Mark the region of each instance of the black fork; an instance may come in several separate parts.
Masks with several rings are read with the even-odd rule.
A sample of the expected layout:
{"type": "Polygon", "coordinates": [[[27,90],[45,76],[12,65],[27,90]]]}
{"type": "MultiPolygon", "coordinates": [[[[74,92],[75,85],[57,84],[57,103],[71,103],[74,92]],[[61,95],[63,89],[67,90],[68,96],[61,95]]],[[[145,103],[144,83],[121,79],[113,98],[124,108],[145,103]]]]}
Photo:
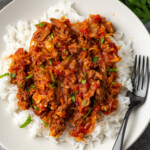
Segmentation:
{"type": "Polygon", "coordinates": [[[129,116],[132,110],[138,106],[142,105],[146,100],[147,95],[148,91],[149,83],[149,58],[144,56],[143,55],[142,59],[140,55],[139,58],[136,54],[134,66],[131,78],[132,83],[133,87],[133,92],[128,91],[127,93],[127,97],[128,95],[130,99],[130,104],[123,121],[122,125],[115,143],[112,150],[122,150],[123,143],[125,131],[129,116]]]}

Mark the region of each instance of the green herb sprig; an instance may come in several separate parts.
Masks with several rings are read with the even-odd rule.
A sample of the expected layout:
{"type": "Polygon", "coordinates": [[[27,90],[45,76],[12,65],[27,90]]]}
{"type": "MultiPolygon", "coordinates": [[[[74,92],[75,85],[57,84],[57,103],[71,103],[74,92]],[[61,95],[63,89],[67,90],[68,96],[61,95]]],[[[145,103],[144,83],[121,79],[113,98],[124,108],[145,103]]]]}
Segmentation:
{"type": "Polygon", "coordinates": [[[106,71],[113,72],[117,72],[118,70],[118,68],[108,68],[110,69],[106,69],[106,71]]]}
{"type": "Polygon", "coordinates": [[[149,20],[150,22],[150,0],[119,0],[122,2],[132,10],[139,18],[144,24],[148,22],[149,20]]]}
{"type": "Polygon", "coordinates": [[[42,23],[42,22],[38,24],[35,25],[41,27],[42,27],[46,25],[46,23],[42,23]]]}
{"type": "Polygon", "coordinates": [[[48,128],[48,124],[43,120],[44,125],[48,128]]]}
{"type": "Polygon", "coordinates": [[[95,57],[91,60],[96,63],[98,59],[98,57],[95,57]]]}
{"type": "Polygon", "coordinates": [[[9,75],[9,73],[5,73],[5,74],[0,75],[0,79],[4,77],[9,75]]]}
{"type": "Polygon", "coordinates": [[[49,63],[52,67],[53,60],[54,59],[50,59],[49,63]]]}
{"type": "Polygon", "coordinates": [[[76,101],[76,99],[74,93],[72,93],[70,94],[71,100],[72,103],[76,101]]]}
{"type": "Polygon", "coordinates": [[[91,112],[92,110],[92,108],[90,108],[86,115],[85,114],[84,119],[86,119],[91,112]]]}
{"type": "Polygon", "coordinates": [[[49,83],[49,85],[53,90],[55,87],[56,86],[52,83],[49,83]]]}
{"type": "Polygon", "coordinates": [[[34,108],[37,112],[39,109],[37,106],[33,105],[34,108]]]}
{"type": "Polygon", "coordinates": [[[84,106],[87,102],[85,99],[82,103],[82,106],[84,106]]]}
{"type": "Polygon", "coordinates": [[[33,120],[31,120],[31,116],[29,115],[25,122],[20,126],[20,128],[24,128],[25,127],[29,124],[31,124],[29,123],[33,120]]]}
{"type": "Polygon", "coordinates": [[[11,78],[15,78],[16,74],[17,73],[14,73],[10,74],[10,76],[11,78]]]}
{"type": "Polygon", "coordinates": [[[32,74],[28,76],[27,75],[26,79],[32,78],[34,76],[32,74]]]}

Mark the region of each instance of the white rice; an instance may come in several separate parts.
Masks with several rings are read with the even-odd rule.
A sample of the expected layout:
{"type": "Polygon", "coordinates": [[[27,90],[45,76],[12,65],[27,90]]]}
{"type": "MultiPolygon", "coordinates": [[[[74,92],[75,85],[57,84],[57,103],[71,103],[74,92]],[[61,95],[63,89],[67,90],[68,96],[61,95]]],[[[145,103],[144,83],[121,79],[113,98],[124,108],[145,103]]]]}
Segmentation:
{"type": "MultiPolygon", "coordinates": [[[[8,107],[7,109],[14,119],[14,123],[19,126],[25,121],[29,114],[31,115],[33,121],[26,127],[31,137],[42,136],[48,139],[52,142],[58,143],[59,142],[68,142],[76,149],[82,150],[88,142],[91,146],[93,142],[97,141],[101,143],[105,137],[108,138],[114,138],[117,134],[121,125],[121,123],[129,104],[129,98],[125,96],[127,90],[132,90],[132,86],[130,78],[131,70],[133,66],[133,50],[130,43],[126,44],[123,40],[123,34],[118,32],[113,39],[117,46],[121,45],[121,49],[119,50],[119,54],[122,58],[122,60],[116,64],[119,70],[119,75],[118,82],[122,83],[122,88],[121,92],[118,97],[119,103],[118,109],[110,115],[106,116],[105,117],[102,113],[102,117],[96,123],[94,131],[87,137],[85,139],[87,143],[82,142],[77,142],[74,138],[69,136],[68,131],[70,129],[69,124],[63,134],[56,141],[53,137],[49,136],[49,129],[45,128],[40,118],[35,115],[31,109],[24,111],[19,110],[17,104],[17,100],[16,96],[17,92],[17,86],[10,83],[10,79],[8,76],[0,79],[0,100],[8,100],[8,107]]],[[[15,53],[15,52],[19,47],[23,47],[24,49],[29,50],[30,40],[34,31],[36,30],[35,25],[39,22],[44,20],[48,22],[50,17],[59,18],[63,16],[69,18],[72,22],[81,21],[85,19],[85,17],[79,15],[72,7],[72,3],[69,1],[62,1],[49,9],[43,16],[40,20],[35,20],[31,22],[26,21],[18,21],[15,26],[9,25],[7,28],[7,33],[4,38],[7,48],[2,54],[0,61],[0,74],[8,72],[9,65],[11,61],[3,58],[11,55],[15,53]]]]}

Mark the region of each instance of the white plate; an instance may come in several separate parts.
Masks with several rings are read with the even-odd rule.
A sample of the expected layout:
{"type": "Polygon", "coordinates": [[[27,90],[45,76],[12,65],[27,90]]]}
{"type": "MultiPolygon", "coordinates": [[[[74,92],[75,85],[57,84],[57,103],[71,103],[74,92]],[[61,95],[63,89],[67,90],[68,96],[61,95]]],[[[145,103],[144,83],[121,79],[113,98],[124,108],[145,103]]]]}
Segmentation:
{"type": "MultiPolygon", "coordinates": [[[[113,23],[116,29],[125,32],[125,40],[129,41],[133,41],[133,47],[136,54],[150,55],[150,38],[149,34],[142,23],[140,21],[130,10],[117,0],[73,0],[75,3],[75,7],[79,13],[79,14],[88,16],[89,13],[95,12],[99,13],[104,16],[113,23]]],[[[73,148],[67,143],[57,145],[51,144],[46,140],[42,138],[31,139],[25,129],[21,129],[17,127],[13,124],[11,116],[7,114],[6,109],[8,103],[0,101],[0,143],[9,150],[49,150],[47,149],[56,150],[69,150],[73,148]]],[[[3,36],[6,32],[6,27],[9,23],[15,25],[17,21],[25,19],[30,20],[40,17],[43,13],[45,11],[51,6],[58,2],[60,0],[16,0],[10,4],[0,12],[0,53],[6,49],[5,44],[3,41],[3,36]]],[[[145,129],[149,122],[150,116],[150,92],[149,94],[146,103],[140,108],[132,113],[129,122],[125,139],[125,149],[135,142],[145,129]]],[[[93,150],[111,150],[115,140],[105,140],[101,145],[97,144],[93,150]]],[[[86,149],[91,149],[90,147],[86,149]]]]}

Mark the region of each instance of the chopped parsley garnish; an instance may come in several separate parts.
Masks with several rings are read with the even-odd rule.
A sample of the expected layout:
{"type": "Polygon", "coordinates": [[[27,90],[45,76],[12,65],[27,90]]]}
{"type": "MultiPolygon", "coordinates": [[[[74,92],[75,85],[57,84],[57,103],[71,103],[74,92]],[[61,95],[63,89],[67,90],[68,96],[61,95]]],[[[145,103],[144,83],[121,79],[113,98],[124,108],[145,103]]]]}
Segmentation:
{"type": "Polygon", "coordinates": [[[80,94],[79,93],[79,91],[76,91],[76,95],[80,94]]]}
{"type": "Polygon", "coordinates": [[[29,91],[36,87],[35,85],[31,85],[30,88],[27,88],[28,92],[29,91]]]}
{"type": "Polygon", "coordinates": [[[46,25],[46,23],[40,23],[35,25],[38,25],[36,26],[42,27],[46,25]]]}
{"type": "Polygon", "coordinates": [[[22,88],[24,86],[21,84],[19,84],[19,87],[22,88]]]}
{"type": "Polygon", "coordinates": [[[70,56],[69,57],[68,55],[67,60],[70,60],[70,56]]]}
{"type": "Polygon", "coordinates": [[[48,124],[43,120],[42,120],[45,126],[48,128],[48,124]]]}
{"type": "Polygon", "coordinates": [[[144,24],[149,21],[150,21],[150,0],[119,0],[122,2],[130,8],[141,20],[144,24]]]}
{"type": "Polygon", "coordinates": [[[35,85],[31,85],[30,88],[35,88],[36,86],[35,85]]]}
{"type": "Polygon", "coordinates": [[[34,104],[34,100],[30,101],[33,103],[31,104],[34,104]]]}
{"type": "Polygon", "coordinates": [[[92,110],[92,108],[90,108],[86,115],[85,114],[84,119],[88,117],[89,113],[90,114],[92,110]]]}
{"type": "Polygon", "coordinates": [[[52,78],[51,78],[54,84],[55,84],[55,80],[53,75],[52,78]]]}
{"type": "Polygon", "coordinates": [[[54,59],[50,59],[49,63],[52,67],[53,60],[54,59]]]}
{"type": "Polygon", "coordinates": [[[87,72],[84,73],[84,79],[87,75],[87,72]]]}
{"type": "Polygon", "coordinates": [[[33,120],[31,120],[31,116],[29,115],[25,122],[20,126],[20,128],[24,128],[25,127],[29,124],[31,124],[29,123],[33,120]]]}
{"type": "Polygon", "coordinates": [[[118,68],[108,68],[110,69],[106,69],[106,71],[115,72],[113,71],[118,71],[118,68]]]}
{"type": "Polygon", "coordinates": [[[32,78],[34,76],[32,74],[28,76],[27,75],[26,79],[32,78]]]}
{"type": "Polygon", "coordinates": [[[97,62],[98,58],[99,57],[94,57],[92,61],[95,62],[97,62]]]}
{"type": "Polygon", "coordinates": [[[82,103],[82,106],[84,106],[87,102],[85,99],[82,103]]]}
{"type": "Polygon", "coordinates": [[[9,76],[12,78],[15,78],[16,74],[17,73],[13,73],[9,76]]]}
{"type": "Polygon", "coordinates": [[[94,98],[94,103],[96,103],[96,100],[94,98]]]}
{"type": "Polygon", "coordinates": [[[76,98],[75,100],[75,96],[74,93],[71,93],[70,95],[72,104],[74,101],[75,103],[76,98]]]}
{"type": "Polygon", "coordinates": [[[45,65],[40,65],[41,68],[45,68],[45,65]]]}
{"type": "Polygon", "coordinates": [[[115,85],[115,82],[112,82],[112,85],[115,85]]]}
{"type": "Polygon", "coordinates": [[[49,42],[52,40],[48,39],[48,43],[49,42]]]}
{"type": "Polygon", "coordinates": [[[46,73],[44,72],[46,71],[42,71],[42,74],[46,73]]]}
{"type": "Polygon", "coordinates": [[[104,42],[104,38],[101,39],[101,44],[105,43],[104,42]]]}
{"type": "Polygon", "coordinates": [[[37,112],[39,109],[37,106],[33,105],[34,108],[37,112]]]}
{"type": "Polygon", "coordinates": [[[82,79],[82,84],[86,84],[86,79],[82,79]]]}
{"type": "Polygon", "coordinates": [[[15,65],[15,62],[11,63],[14,65],[15,65]]]}
{"type": "Polygon", "coordinates": [[[54,39],[54,36],[52,32],[50,36],[51,36],[51,39],[54,39]]]}
{"type": "Polygon", "coordinates": [[[6,74],[0,75],[0,79],[10,74],[8,73],[4,73],[6,74]]]}
{"type": "Polygon", "coordinates": [[[50,83],[49,82],[49,86],[53,89],[55,88],[55,85],[50,83]]]}
{"type": "Polygon", "coordinates": [[[87,49],[84,47],[81,49],[85,51],[87,49]]]}

